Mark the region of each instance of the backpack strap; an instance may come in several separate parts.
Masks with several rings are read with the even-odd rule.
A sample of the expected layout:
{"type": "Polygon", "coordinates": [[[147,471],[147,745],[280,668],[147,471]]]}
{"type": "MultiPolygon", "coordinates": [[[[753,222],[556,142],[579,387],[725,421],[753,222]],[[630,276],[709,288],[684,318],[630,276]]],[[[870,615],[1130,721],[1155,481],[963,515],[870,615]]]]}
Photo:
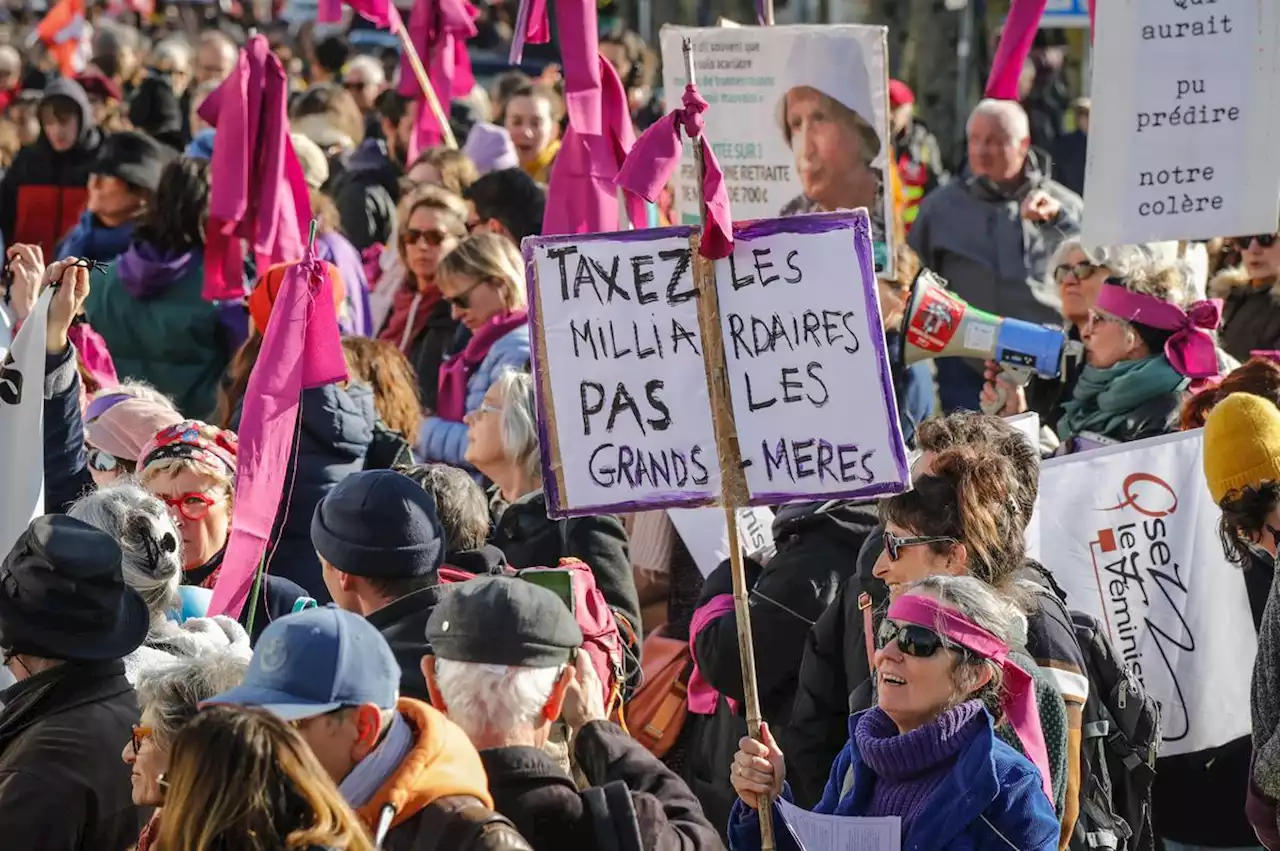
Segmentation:
{"type": "Polygon", "coordinates": [[[486,834],[501,831],[512,841],[504,843],[514,851],[530,848],[527,843],[513,841],[520,835],[512,822],[504,816],[488,808],[478,799],[468,795],[452,795],[438,798],[424,809],[412,848],[416,851],[467,851],[476,846],[486,834]]]}
{"type": "Polygon", "coordinates": [[[637,818],[629,788],[622,781],[616,780],[601,786],[595,786],[579,793],[592,821],[597,848],[601,851],[644,851],[637,818]]]}

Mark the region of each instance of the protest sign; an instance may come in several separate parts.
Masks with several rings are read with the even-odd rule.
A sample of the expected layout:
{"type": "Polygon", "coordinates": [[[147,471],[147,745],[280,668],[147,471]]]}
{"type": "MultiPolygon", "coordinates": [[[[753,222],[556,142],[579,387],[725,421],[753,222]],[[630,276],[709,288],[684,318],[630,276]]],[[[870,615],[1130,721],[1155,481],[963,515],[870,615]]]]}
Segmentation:
{"type": "Polygon", "coordinates": [[[1091,246],[1275,232],[1279,210],[1280,160],[1274,153],[1280,138],[1280,3],[1203,0],[1112,0],[1098,4],[1093,79],[1101,83],[1093,89],[1082,237],[1091,246]]]}
{"type": "MultiPolygon", "coordinates": [[[[1039,453],[1041,424],[1038,413],[1030,411],[1022,414],[1007,417],[1006,421],[1016,430],[1025,436],[1033,448],[1039,453]]],[[[1040,517],[1038,511],[1039,497],[1037,494],[1036,509],[1027,527],[1025,534],[1025,545],[1028,552],[1038,552],[1040,539],[1040,517]]]]}
{"type": "Polygon", "coordinates": [[[43,422],[47,319],[49,307],[56,290],[49,286],[39,298],[27,319],[22,325],[9,349],[0,360],[0,458],[4,459],[4,473],[0,478],[0,559],[6,554],[34,517],[44,514],[43,422]]]}
{"type": "Polygon", "coordinates": [[[866,211],[852,211],[735,224],[733,253],[715,265],[721,327],[732,398],[733,416],[751,505],[772,504],[794,499],[869,497],[905,490],[909,475],[881,322],[866,211]]]}
{"type": "MultiPolygon", "coordinates": [[[[667,514],[702,575],[706,577],[729,556],[727,524],[723,510],[716,508],[695,508],[691,509],[668,509],[667,514]]],[[[737,530],[741,550],[748,554],[757,553],[773,545],[772,525],[774,514],[768,507],[737,508],[737,530]]]]}
{"type": "Polygon", "coordinates": [[[1197,430],[1114,446],[1046,461],[1042,466],[1038,512],[1040,539],[1039,552],[1028,552],[1043,561],[1067,593],[1069,606],[1092,615],[1105,626],[1122,661],[1161,705],[1162,756],[1190,753],[1222,745],[1250,733],[1250,678],[1256,650],[1256,635],[1241,570],[1226,562],[1218,534],[1219,511],[1210,496],[1202,473],[1202,432],[1197,430]]]}
{"type": "Polygon", "coordinates": [[[691,227],[531,238],[523,246],[529,284],[540,441],[548,513],[553,517],[617,511],[715,504],[721,493],[720,474],[706,378],[692,270],[691,227]]]}
{"type": "MultiPolygon", "coordinates": [[[[735,218],[740,221],[840,209],[868,208],[873,220],[874,240],[886,241],[889,269],[893,258],[892,211],[892,196],[885,178],[891,147],[888,117],[886,28],[851,25],[692,28],[663,26],[660,39],[668,104],[677,105],[687,80],[682,59],[682,42],[687,38],[693,42],[698,90],[711,106],[705,115],[707,137],[721,165],[735,218]]],[[[698,224],[696,173],[691,147],[686,145],[675,185],[677,210],[683,224],[698,224]]]]}

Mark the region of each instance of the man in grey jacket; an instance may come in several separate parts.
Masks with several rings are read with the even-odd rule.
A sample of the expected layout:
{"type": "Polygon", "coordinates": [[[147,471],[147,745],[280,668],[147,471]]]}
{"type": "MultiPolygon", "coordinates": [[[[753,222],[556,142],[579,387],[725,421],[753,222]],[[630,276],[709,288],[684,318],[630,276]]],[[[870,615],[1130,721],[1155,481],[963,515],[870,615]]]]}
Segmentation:
{"type": "MultiPolygon", "coordinates": [[[[1081,198],[1047,176],[1031,151],[1028,117],[1016,102],[986,99],[978,104],[967,122],[968,166],[962,176],[925,197],[908,240],[925,265],[946,279],[954,291],[976,308],[1034,323],[1060,323],[1055,306],[1036,295],[1044,289],[1047,261],[1063,238],[1078,234],[1083,205],[1081,198]]],[[[976,409],[983,380],[980,363],[945,357],[937,361],[940,396],[944,410],[976,409]]]]}

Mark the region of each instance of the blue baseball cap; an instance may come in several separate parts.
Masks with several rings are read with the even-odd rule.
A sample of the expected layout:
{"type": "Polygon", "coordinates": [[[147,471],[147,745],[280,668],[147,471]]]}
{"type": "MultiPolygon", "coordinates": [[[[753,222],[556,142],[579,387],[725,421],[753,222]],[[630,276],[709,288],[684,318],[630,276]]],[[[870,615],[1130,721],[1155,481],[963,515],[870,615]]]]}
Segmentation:
{"type": "Polygon", "coordinates": [[[400,676],[400,668],[384,636],[362,616],[331,606],[310,609],[276,619],[261,633],[242,684],[206,701],[201,705],[224,704],[259,707],[288,722],[310,718],[348,706],[373,704],[384,710],[396,706],[400,676]]]}

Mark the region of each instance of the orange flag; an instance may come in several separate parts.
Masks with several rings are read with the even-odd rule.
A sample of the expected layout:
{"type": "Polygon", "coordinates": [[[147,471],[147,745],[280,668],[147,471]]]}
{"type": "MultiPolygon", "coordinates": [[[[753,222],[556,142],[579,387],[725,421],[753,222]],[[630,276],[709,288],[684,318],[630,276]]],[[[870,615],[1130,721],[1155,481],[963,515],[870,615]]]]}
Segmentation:
{"type": "Polygon", "coordinates": [[[88,62],[90,48],[91,28],[85,17],[85,0],[59,0],[42,19],[35,33],[58,63],[61,76],[72,77],[84,70],[88,62]]]}

